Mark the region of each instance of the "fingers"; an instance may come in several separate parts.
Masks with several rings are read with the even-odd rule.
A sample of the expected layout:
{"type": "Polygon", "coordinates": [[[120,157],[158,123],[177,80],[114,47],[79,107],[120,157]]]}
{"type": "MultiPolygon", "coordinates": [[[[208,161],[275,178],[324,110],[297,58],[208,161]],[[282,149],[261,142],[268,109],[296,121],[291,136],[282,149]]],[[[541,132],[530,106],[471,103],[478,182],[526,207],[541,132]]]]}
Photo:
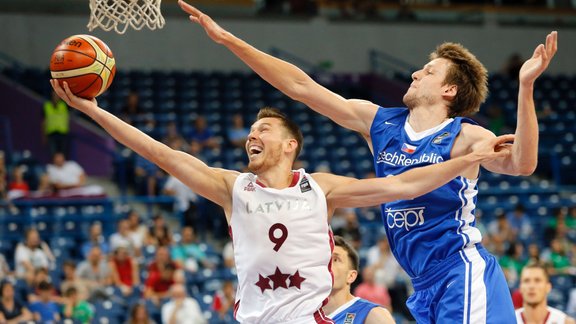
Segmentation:
{"type": "Polygon", "coordinates": [[[549,57],[549,59],[553,57],[557,50],[557,41],[558,35],[557,31],[552,31],[551,33],[547,35],[546,40],[546,50],[549,57]]]}
{"type": "Polygon", "coordinates": [[[515,138],[515,135],[513,134],[506,134],[497,137],[493,139],[493,143],[495,147],[496,146],[504,144],[509,142],[513,142],[515,138]]]}
{"type": "Polygon", "coordinates": [[[179,0],[178,3],[182,10],[192,15],[197,17],[202,14],[202,12],[189,4],[182,0],[179,0]]]}

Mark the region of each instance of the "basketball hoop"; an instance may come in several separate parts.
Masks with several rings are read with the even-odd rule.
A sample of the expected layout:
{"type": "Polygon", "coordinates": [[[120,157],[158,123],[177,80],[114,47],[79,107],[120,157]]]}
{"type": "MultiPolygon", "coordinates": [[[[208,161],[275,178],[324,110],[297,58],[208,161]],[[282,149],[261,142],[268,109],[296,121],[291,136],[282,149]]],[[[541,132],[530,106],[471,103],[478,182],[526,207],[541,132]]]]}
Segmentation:
{"type": "Polygon", "coordinates": [[[161,0],[90,0],[90,6],[91,14],[89,22],[87,26],[91,31],[98,27],[108,31],[114,29],[118,34],[123,34],[130,25],[134,30],[139,30],[146,26],[151,30],[164,27],[165,21],[161,14],[160,7],[161,0]]]}

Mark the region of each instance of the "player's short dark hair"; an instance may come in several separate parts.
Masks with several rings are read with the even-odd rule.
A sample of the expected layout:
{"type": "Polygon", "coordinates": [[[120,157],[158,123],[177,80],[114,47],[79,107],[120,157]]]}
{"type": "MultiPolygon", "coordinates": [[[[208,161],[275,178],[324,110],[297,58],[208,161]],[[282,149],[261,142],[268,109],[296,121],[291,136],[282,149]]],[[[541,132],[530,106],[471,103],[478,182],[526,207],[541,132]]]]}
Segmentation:
{"type": "Polygon", "coordinates": [[[479,111],[481,105],[486,99],[488,95],[488,74],[487,70],[484,66],[470,51],[460,44],[447,42],[438,46],[435,51],[430,54],[430,59],[443,58],[448,60],[453,64],[449,67],[443,84],[452,85],[456,85],[458,89],[456,95],[450,104],[448,113],[449,117],[465,116],[472,115],[479,111]]]}
{"type": "Polygon", "coordinates": [[[357,252],[343,237],[336,235],[335,234],[334,239],[335,246],[338,246],[342,248],[347,252],[348,256],[352,269],[353,270],[359,271],[359,256],[357,252]]]}
{"type": "Polygon", "coordinates": [[[525,267],[521,270],[524,271],[524,269],[540,269],[544,273],[546,281],[550,282],[550,275],[548,271],[548,268],[546,264],[541,262],[531,262],[524,266],[525,267]]]}
{"type": "Polygon", "coordinates": [[[303,136],[301,131],[297,124],[290,119],[278,109],[270,107],[264,107],[258,111],[256,121],[265,118],[276,118],[281,120],[282,124],[293,138],[297,141],[298,145],[294,159],[295,160],[297,159],[302,149],[303,145],[303,136]]]}

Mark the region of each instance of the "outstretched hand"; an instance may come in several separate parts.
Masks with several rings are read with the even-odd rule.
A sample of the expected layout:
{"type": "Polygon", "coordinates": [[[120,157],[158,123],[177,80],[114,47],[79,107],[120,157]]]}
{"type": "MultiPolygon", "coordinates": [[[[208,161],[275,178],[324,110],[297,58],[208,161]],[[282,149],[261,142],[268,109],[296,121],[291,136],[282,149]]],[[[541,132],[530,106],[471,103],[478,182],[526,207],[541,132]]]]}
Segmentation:
{"type": "Polygon", "coordinates": [[[65,101],[68,106],[75,108],[85,113],[90,109],[97,106],[97,102],[95,98],[90,100],[79,97],[73,94],[69,87],[67,82],[63,82],[64,86],[62,87],[59,82],[55,78],[50,80],[51,85],[56,93],[61,99],[65,101]]]}
{"type": "Polygon", "coordinates": [[[557,43],[558,35],[555,30],[546,36],[546,44],[541,44],[537,46],[531,58],[524,63],[521,68],[519,77],[522,84],[528,85],[532,85],[535,81],[545,70],[554,56],[557,50],[557,43]]]}
{"type": "Polygon", "coordinates": [[[479,142],[472,147],[474,153],[478,158],[478,162],[485,162],[508,157],[511,153],[512,146],[510,142],[514,141],[515,135],[511,134],[507,134],[496,137],[484,140],[479,142]]]}
{"type": "Polygon", "coordinates": [[[203,27],[210,38],[217,43],[221,44],[224,37],[228,32],[222,28],[210,17],[191,5],[182,0],[179,0],[178,3],[182,10],[190,15],[189,17],[191,21],[197,23],[203,27]]]}

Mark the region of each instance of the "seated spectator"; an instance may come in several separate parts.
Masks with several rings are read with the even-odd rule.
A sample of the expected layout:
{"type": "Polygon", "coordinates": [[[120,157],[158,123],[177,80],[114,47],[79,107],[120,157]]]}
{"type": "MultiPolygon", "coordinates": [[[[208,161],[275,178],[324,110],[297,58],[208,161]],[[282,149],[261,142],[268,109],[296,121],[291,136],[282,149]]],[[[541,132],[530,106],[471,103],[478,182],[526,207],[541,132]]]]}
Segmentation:
{"type": "Polygon", "coordinates": [[[343,237],[346,241],[350,242],[355,249],[359,250],[361,246],[361,237],[359,225],[357,217],[353,209],[345,209],[344,216],[345,222],[343,226],[336,230],[334,230],[334,234],[343,237]]]}
{"type": "Polygon", "coordinates": [[[244,148],[246,143],[247,137],[249,133],[249,129],[244,126],[244,122],[241,114],[234,114],[232,117],[232,126],[227,130],[227,134],[228,140],[232,146],[242,148],[244,148]]]}
{"type": "Polygon", "coordinates": [[[158,275],[167,265],[171,265],[178,269],[178,264],[171,259],[170,251],[168,246],[159,246],[156,250],[154,260],[149,264],[147,269],[149,276],[153,274],[158,275]]]}
{"type": "Polygon", "coordinates": [[[170,289],[174,283],[174,274],[176,270],[176,266],[172,264],[168,264],[159,271],[155,272],[149,272],[149,275],[145,283],[144,297],[152,301],[154,304],[159,305],[164,298],[168,297],[170,289]]]}
{"type": "Polygon", "coordinates": [[[177,123],[174,121],[172,121],[167,124],[166,129],[166,133],[162,139],[162,142],[174,149],[179,150],[185,151],[186,149],[185,144],[185,140],[178,130],[177,123]]]}
{"type": "Polygon", "coordinates": [[[148,246],[152,245],[157,247],[160,246],[168,246],[172,244],[172,236],[171,232],[162,215],[157,214],[152,217],[152,224],[149,228],[145,240],[145,245],[148,246]]]}
{"type": "Polygon", "coordinates": [[[208,127],[206,119],[202,116],[198,116],[194,122],[194,127],[192,131],[187,136],[190,141],[190,145],[192,146],[197,143],[200,152],[204,150],[211,149],[218,149],[220,146],[220,140],[214,134],[212,130],[208,127]]]}
{"type": "Polygon", "coordinates": [[[391,309],[391,299],[386,286],[380,285],[375,282],[375,275],[374,267],[365,267],[363,270],[363,281],[355,288],[354,295],[358,297],[363,298],[379,305],[388,309],[391,309]]]}
{"type": "Polygon", "coordinates": [[[38,286],[39,300],[30,304],[30,310],[34,316],[34,320],[39,323],[54,323],[60,321],[60,314],[59,307],[56,303],[52,301],[53,289],[52,284],[46,281],[42,281],[38,286]]]}
{"type": "Polygon", "coordinates": [[[233,313],[235,302],[235,289],[234,284],[231,280],[227,280],[222,283],[221,289],[216,292],[213,300],[212,309],[219,314],[220,319],[224,319],[228,314],[233,313]]]}
{"type": "Polygon", "coordinates": [[[183,223],[186,226],[196,226],[198,223],[198,214],[197,209],[198,196],[187,186],[175,177],[170,174],[165,184],[162,192],[167,195],[175,197],[175,202],[178,212],[182,213],[183,223]]]}
{"type": "Polygon", "coordinates": [[[164,172],[153,163],[144,158],[139,155],[135,155],[134,175],[134,179],[136,190],[139,195],[156,196],[161,185],[163,183],[166,176],[164,172]]]}
{"type": "Polygon", "coordinates": [[[106,256],[110,251],[109,246],[105,238],[102,233],[102,224],[99,222],[95,222],[91,224],[89,231],[89,235],[88,239],[82,245],[81,249],[82,253],[82,257],[87,258],[88,254],[92,247],[96,246],[100,248],[101,252],[106,256]]]}
{"type": "Polygon", "coordinates": [[[77,278],[76,271],[76,264],[71,260],[67,260],[63,262],[62,269],[64,277],[60,285],[60,291],[62,295],[70,288],[74,287],[76,290],[80,300],[87,300],[89,296],[88,286],[82,284],[80,279],[77,278]]]}
{"type": "Polygon", "coordinates": [[[6,323],[15,324],[19,323],[33,320],[32,314],[25,306],[15,299],[15,292],[13,284],[9,281],[5,280],[0,285],[0,323],[6,323]]]}
{"type": "Polygon", "coordinates": [[[192,227],[187,226],[182,229],[182,238],[179,244],[173,246],[171,252],[172,258],[178,266],[190,272],[197,272],[200,264],[204,268],[214,268],[215,266],[207,257],[206,253],[201,249],[196,239],[195,233],[192,227]]]}
{"type": "Polygon", "coordinates": [[[129,232],[134,246],[137,250],[141,250],[144,243],[144,240],[148,231],[146,226],[142,223],[140,215],[138,211],[132,208],[128,213],[126,218],[128,222],[129,232]]]}
{"type": "Polygon", "coordinates": [[[129,223],[127,219],[120,219],[117,223],[117,232],[113,233],[109,238],[109,246],[112,251],[116,250],[117,247],[121,246],[127,248],[130,255],[137,257],[141,255],[141,250],[137,248],[132,236],[129,223]]]}
{"type": "Polygon", "coordinates": [[[86,183],[86,176],[83,168],[75,161],[67,160],[63,153],[58,152],[53,155],[52,163],[47,166],[47,172],[49,180],[52,186],[57,190],[77,188],[84,186],[86,183]]]}
{"type": "Polygon", "coordinates": [[[50,268],[51,264],[55,259],[49,246],[45,242],[41,241],[38,231],[33,228],[29,228],[25,234],[25,241],[18,244],[15,253],[15,270],[17,278],[23,278],[34,275],[34,270],[40,268],[50,268]]]}
{"type": "Polygon", "coordinates": [[[121,119],[134,126],[136,121],[139,121],[146,115],[140,107],[140,102],[138,92],[131,90],[125,100],[125,103],[122,107],[119,116],[121,119]]]}
{"type": "Polygon", "coordinates": [[[131,308],[129,317],[125,324],[156,324],[150,317],[147,310],[145,305],[141,303],[135,303],[131,308]]]}
{"type": "Polygon", "coordinates": [[[170,290],[171,300],[162,306],[162,323],[179,324],[195,323],[196,324],[204,324],[208,322],[205,319],[198,303],[195,299],[187,296],[185,288],[183,285],[174,285],[170,290]]]}
{"type": "MultiPolygon", "coordinates": [[[[16,287],[15,286],[18,299],[24,302],[34,302],[38,300],[40,295],[39,285],[43,282],[49,282],[51,279],[47,268],[39,268],[34,270],[34,275],[30,277],[26,278],[26,280],[22,281],[22,285],[17,284],[16,287]]],[[[53,295],[57,292],[53,291],[53,295]]]]}
{"type": "Polygon", "coordinates": [[[89,299],[105,299],[107,296],[104,290],[104,288],[112,283],[111,272],[108,264],[103,257],[101,249],[95,245],[90,251],[86,260],[79,263],[76,269],[76,278],[80,280],[81,284],[87,287],[89,292],[89,299]]]}
{"type": "Polygon", "coordinates": [[[83,324],[89,324],[94,316],[94,311],[91,305],[87,302],[83,300],[79,297],[77,289],[74,287],[70,287],[65,291],[64,296],[64,306],[62,311],[64,318],[71,319],[83,324]]]}
{"type": "Polygon", "coordinates": [[[127,248],[120,246],[118,246],[114,252],[109,262],[109,267],[111,271],[112,283],[121,290],[121,291],[125,297],[133,294],[135,288],[140,284],[139,268],[138,264],[129,254],[127,248]]]}
{"type": "Polygon", "coordinates": [[[12,171],[12,178],[8,186],[8,191],[7,198],[11,200],[23,197],[27,197],[30,193],[30,188],[28,184],[24,178],[24,174],[27,167],[23,165],[15,167],[12,171]]]}
{"type": "Polygon", "coordinates": [[[517,238],[523,242],[526,242],[532,239],[533,231],[532,224],[529,217],[525,211],[525,207],[521,204],[517,204],[513,211],[509,212],[506,216],[509,223],[517,238]]]}

